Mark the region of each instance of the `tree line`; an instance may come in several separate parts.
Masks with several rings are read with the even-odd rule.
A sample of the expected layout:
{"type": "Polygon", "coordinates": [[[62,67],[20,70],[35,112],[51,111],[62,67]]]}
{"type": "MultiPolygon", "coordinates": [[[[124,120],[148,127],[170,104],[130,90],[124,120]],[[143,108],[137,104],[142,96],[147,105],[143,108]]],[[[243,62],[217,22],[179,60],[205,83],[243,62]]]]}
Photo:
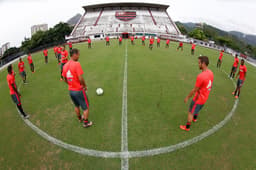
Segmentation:
{"type": "Polygon", "coordinates": [[[239,52],[250,56],[256,58],[256,46],[253,46],[242,41],[237,38],[236,36],[228,34],[228,33],[221,30],[219,30],[213,27],[206,24],[205,24],[201,27],[194,28],[191,30],[187,30],[183,24],[179,23],[177,23],[177,25],[183,35],[187,35],[189,37],[204,41],[213,41],[218,45],[230,48],[235,50],[239,52]]]}
{"type": "Polygon", "coordinates": [[[9,49],[3,54],[2,58],[7,58],[5,57],[9,56],[22,52],[27,53],[32,52],[36,49],[40,49],[48,47],[51,45],[55,45],[57,44],[64,43],[65,41],[65,36],[70,35],[70,32],[71,34],[73,28],[71,27],[66,23],[61,22],[52,28],[51,28],[47,31],[39,31],[34,34],[31,38],[25,38],[22,42],[20,47],[13,47],[9,49]]]}

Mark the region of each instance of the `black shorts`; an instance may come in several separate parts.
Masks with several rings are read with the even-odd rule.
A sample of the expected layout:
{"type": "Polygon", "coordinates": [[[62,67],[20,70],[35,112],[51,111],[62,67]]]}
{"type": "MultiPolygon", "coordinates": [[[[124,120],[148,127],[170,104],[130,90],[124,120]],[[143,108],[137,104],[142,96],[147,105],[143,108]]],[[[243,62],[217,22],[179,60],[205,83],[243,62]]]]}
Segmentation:
{"type": "Polygon", "coordinates": [[[13,101],[16,105],[21,105],[21,101],[19,96],[15,93],[16,94],[12,94],[11,97],[13,101]]]}
{"type": "Polygon", "coordinates": [[[232,72],[236,72],[237,71],[237,67],[232,66],[234,67],[232,67],[232,72]]]}
{"type": "Polygon", "coordinates": [[[199,113],[199,112],[203,107],[205,105],[197,104],[192,100],[189,108],[189,112],[194,115],[199,113]]]}
{"type": "Polygon", "coordinates": [[[26,75],[26,72],[24,71],[22,72],[20,72],[21,77],[23,77],[23,79],[26,75]]]}
{"type": "Polygon", "coordinates": [[[242,86],[244,82],[244,80],[238,79],[237,83],[237,87],[242,87],[242,86]]]}

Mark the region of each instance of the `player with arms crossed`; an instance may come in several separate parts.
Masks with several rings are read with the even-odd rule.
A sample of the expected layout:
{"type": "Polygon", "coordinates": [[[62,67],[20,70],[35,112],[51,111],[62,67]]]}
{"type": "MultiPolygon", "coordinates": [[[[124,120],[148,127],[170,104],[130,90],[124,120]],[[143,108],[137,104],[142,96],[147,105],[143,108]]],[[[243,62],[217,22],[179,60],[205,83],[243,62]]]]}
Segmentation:
{"type": "Polygon", "coordinates": [[[237,54],[236,55],[234,61],[234,63],[231,70],[230,77],[230,78],[234,78],[235,74],[236,73],[239,62],[239,60],[237,54]]]}
{"type": "Polygon", "coordinates": [[[240,65],[238,74],[237,74],[236,78],[238,78],[239,75],[239,78],[237,82],[237,87],[235,91],[236,92],[231,93],[236,97],[234,98],[238,99],[240,95],[240,91],[246,78],[247,70],[247,68],[244,63],[244,59],[241,60],[241,65],[240,65]]]}
{"type": "Polygon", "coordinates": [[[71,52],[71,60],[70,60],[64,65],[62,76],[63,76],[66,83],[68,83],[70,96],[75,106],[75,111],[80,122],[84,121],[83,122],[83,127],[88,127],[92,126],[92,122],[88,120],[89,114],[89,103],[86,92],[87,88],[85,81],[83,77],[83,71],[81,66],[79,62],[78,62],[80,54],[78,49],[73,49],[71,52]],[[82,108],[83,112],[83,120],[80,112],[80,107],[82,108]]]}
{"type": "Polygon", "coordinates": [[[21,96],[19,92],[18,91],[15,81],[15,73],[14,73],[12,65],[9,65],[7,68],[8,73],[7,78],[7,82],[10,90],[10,94],[13,101],[16,105],[19,111],[22,115],[24,118],[28,119],[29,117],[30,116],[26,114],[23,110],[21,103],[20,96],[21,96]]]}
{"type": "Polygon", "coordinates": [[[188,117],[186,125],[180,125],[180,127],[182,130],[189,131],[190,129],[191,123],[192,121],[196,122],[198,117],[199,111],[201,110],[208,99],[210,92],[212,88],[212,84],[213,82],[214,76],[211,70],[208,69],[209,60],[207,56],[200,56],[199,58],[198,56],[198,61],[199,69],[203,71],[197,76],[197,77],[195,86],[189,94],[185,99],[184,102],[187,103],[190,97],[191,98],[194,94],[194,97],[192,101],[191,102],[189,110],[188,117]]]}

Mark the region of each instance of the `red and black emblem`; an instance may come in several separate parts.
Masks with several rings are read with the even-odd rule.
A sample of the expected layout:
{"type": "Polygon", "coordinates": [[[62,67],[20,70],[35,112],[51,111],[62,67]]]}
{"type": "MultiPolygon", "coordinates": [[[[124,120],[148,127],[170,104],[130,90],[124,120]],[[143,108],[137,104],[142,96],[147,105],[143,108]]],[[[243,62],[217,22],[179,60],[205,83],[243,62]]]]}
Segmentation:
{"type": "Polygon", "coordinates": [[[118,11],[120,12],[116,12],[115,17],[116,15],[116,18],[122,21],[129,21],[135,18],[136,18],[136,11],[118,11]]]}

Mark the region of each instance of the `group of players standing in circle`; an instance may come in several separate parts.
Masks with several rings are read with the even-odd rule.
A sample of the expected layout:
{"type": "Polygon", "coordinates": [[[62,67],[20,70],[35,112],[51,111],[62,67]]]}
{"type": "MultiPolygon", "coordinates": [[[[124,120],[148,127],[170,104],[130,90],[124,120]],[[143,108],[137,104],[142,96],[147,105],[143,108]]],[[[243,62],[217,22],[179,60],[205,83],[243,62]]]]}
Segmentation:
{"type": "MultiPolygon", "coordinates": [[[[87,89],[87,86],[83,77],[83,70],[79,62],[78,62],[80,54],[79,49],[72,49],[72,43],[70,42],[68,43],[69,49],[69,53],[65,48],[65,46],[57,46],[53,48],[54,53],[58,63],[60,67],[60,80],[65,82],[68,84],[70,97],[72,101],[75,106],[75,112],[78,118],[79,122],[83,122],[83,127],[88,127],[92,126],[92,122],[88,120],[89,114],[89,101],[86,93],[87,89]],[[81,116],[80,109],[82,107],[83,113],[81,116]],[[69,54],[70,56],[70,61],[69,58],[69,54]]],[[[189,132],[192,121],[196,122],[198,118],[199,112],[201,110],[208,99],[208,97],[212,88],[214,76],[211,70],[208,68],[209,60],[207,56],[198,56],[198,65],[200,70],[202,71],[197,77],[195,86],[185,99],[184,102],[186,103],[193,95],[194,97],[189,107],[188,117],[186,125],[181,125],[180,128],[189,132]]],[[[18,90],[15,81],[15,73],[13,70],[13,66],[10,64],[7,68],[8,73],[7,77],[7,81],[9,86],[11,98],[24,118],[29,118],[29,115],[24,112],[21,103],[20,99],[21,95],[18,90]]],[[[244,59],[242,59],[239,68],[236,78],[238,78],[236,90],[232,94],[236,97],[234,98],[239,98],[241,88],[245,80],[247,70],[244,59]]],[[[20,57],[18,65],[19,73],[22,79],[24,84],[27,84],[25,68],[24,63],[20,57]]],[[[234,63],[231,70],[230,78],[234,78],[239,64],[239,60],[237,54],[234,59],[234,63]]],[[[34,64],[30,53],[27,58],[30,68],[32,73],[36,73],[35,72],[34,64]]],[[[223,57],[223,51],[221,51],[217,62],[217,68],[220,68],[222,63],[223,57]]],[[[154,44],[155,38],[150,36],[149,43],[149,49],[152,50],[154,44]]],[[[48,62],[48,50],[44,48],[43,53],[46,65],[48,62]]],[[[191,46],[191,55],[194,55],[195,53],[196,44],[192,43],[191,46]]],[[[132,45],[136,45],[135,44],[134,40],[138,38],[131,35],[130,39],[132,45]]],[[[141,39],[142,45],[145,46],[146,37],[142,35],[141,39]]],[[[183,51],[183,43],[179,42],[177,49],[183,51]]],[[[110,39],[108,36],[105,38],[106,42],[106,46],[110,46],[110,39]]],[[[161,39],[157,37],[157,48],[160,48],[161,39]]],[[[90,38],[88,40],[88,48],[92,48],[92,42],[90,38]]],[[[167,38],[165,48],[169,48],[170,40],[167,38]]],[[[122,45],[123,38],[120,36],[118,39],[120,45],[122,45]]]]}

